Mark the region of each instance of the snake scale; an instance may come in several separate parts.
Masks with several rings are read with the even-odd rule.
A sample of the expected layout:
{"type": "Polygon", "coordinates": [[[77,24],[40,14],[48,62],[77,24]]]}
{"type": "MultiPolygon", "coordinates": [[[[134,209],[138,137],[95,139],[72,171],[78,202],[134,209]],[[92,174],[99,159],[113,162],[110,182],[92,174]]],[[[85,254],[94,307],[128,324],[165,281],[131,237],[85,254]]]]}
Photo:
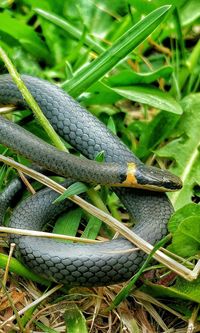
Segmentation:
{"type": "MultiPolygon", "coordinates": [[[[101,122],[61,89],[55,85],[44,80],[28,76],[22,75],[23,80],[27,87],[58,134],[86,157],[93,160],[99,152],[104,151],[105,163],[92,164],[82,173],[82,167],[89,162],[85,159],[80,159],[75,163],[73,172],[69,171],[64,172],[65,154],[46,144],[39,139],[18,126],[0,116],[0,142],[30,159],[59,174],[74,178],[77,171],[80,175],[79,180],[89,181],[97,167],[97,181],[92,179],[92,183],[100,183],[107,184],[103,176],[104,172],[106,179],[113,170],[111,185],[126,181],[127,169],[123,166],[130,162],[142,173],[137,177],[139,183],[143,170],[147,177],[154,178],[154,168],[147,169],[119,138],[110,132],[101,122]],[[112,168],[108,173],[108,166],[112,168]]],[[[98,244],[85,245],[72,243],[63,243],[49,239],[12,235],[10,241],[16,243],[18,255],[22,257],[23,262],[33,271],[54,281],[70,285],[95,286],[105,286],[125,281],[132,277],[144,259],[144,254],[127,240],[121,237],[117,239],[98,244]]],[[[153,245],[167,233],[167,223],[173,211],[173,208],[165,193],[132,188],[117,187],[113,188],[131,216],[137,223],[133,231],[153,245]]],[[[10,227],[41,230],[47,222],[55,220],[57,216],[71,205],[69,201],[56,204],[52,204],[58,195],[50,189],[44,189],[19,203],[14,210],[10,220],[10,227]]],[[[0,105],[13,104],[23,108],[27,106],[21,94],[9,75],[0,75],[0,105]]],[[[12,198],[21,186],[19,180],[14,180],[0,195],[0,214],[1,218],[12,198]]],[[[168,186],[169,173],[158,170],[158,177],[164,178],[164,185],[168,186]]],[[[173,189],[182,187],[177,177],[171,175],[173,189]]]]}

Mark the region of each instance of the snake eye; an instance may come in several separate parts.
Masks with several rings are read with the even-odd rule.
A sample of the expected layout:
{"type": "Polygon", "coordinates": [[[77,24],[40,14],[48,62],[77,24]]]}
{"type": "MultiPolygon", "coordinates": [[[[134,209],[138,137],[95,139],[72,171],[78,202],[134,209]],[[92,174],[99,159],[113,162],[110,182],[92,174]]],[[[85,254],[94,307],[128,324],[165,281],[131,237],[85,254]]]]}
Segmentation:
{"type": "Polygon", "coordinates": [[[150,190],[163,191],[174,191],[182,188],[182,182],[180,178],[166,170],[164,170],[154,167],[147,167],[144,165],[137,167],[135,174],[138,183],[138,187],[145,188],[150,190]]]}

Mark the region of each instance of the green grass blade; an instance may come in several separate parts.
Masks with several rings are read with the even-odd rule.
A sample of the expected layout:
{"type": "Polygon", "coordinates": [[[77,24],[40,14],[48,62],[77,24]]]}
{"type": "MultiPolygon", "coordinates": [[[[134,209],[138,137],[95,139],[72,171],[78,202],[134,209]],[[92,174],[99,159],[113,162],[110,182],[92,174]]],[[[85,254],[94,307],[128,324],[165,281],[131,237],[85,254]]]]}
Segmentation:
{"type": "Polygon", "coordinates": [[[71,196],[75,195],[79,195],[87,191],[88,190],[88,186],[84,183],[80,182],[75,182],[77,183],[74,183],[67,188],[65,192],[61,195],[53,202],[54,204],[62,201],[70,197],[71,196]]]}
{"type": "Polygon", "coordinates": [[[101,151],[96,155],[95,160],[95,161],[100,162],[104,162],[105,160],[105,153],[103,149],[102,151],[101,151]]]}
{"type": "Polygon", "coordinates": [[[83,238],[96,239],[97,235],[98,236],[100,229],[102,225],[102,221],[97,218],[93,216],[91,216],[81,236],[83,238]]]}
{"type": "Polygon", "coordinates": [[[188,67],[191,73],[192,72],[193,72],[198,63],[200,55],[200,40],[199,40],[194,47],[189,57],[186,62],[188,67]]]}
{"type": "Polygon", "coordinates": [[[58,331],[51,328],[41,322],[35,321],[34,322],[35,324],[40,330],[41,328],[42,332],[51,333],[58,333],[58,331]]]}
{"type": "Polygon", "coordinates": [[[68,306],[64,314],[64,318],[66,325],[66,332],[75,333],[88,333],[86,322],[85,318],[82,313],[79,309],[76,304],[72,304],[68,306]]]}
{"type": "Polygon", "coordinates": [[[24,315],[21,316],[21,323],[24,328],[26,325],[30,320],[30,318],[32,318],[34,312],[37,308],[37,304],[36,306],[34,306],[28,309],[24,314],[24,315]]]}
{"type": "Polygon", "coordinates": [[[155,245],[153,249],[147,257],[143,264],[139,270],[131,279],[127,285],[123,288],[121,290],[117,295],[113,301],[112,300],[111,306],[107,309],[110,310],[111,310],[118,306],[130,293],[134,285],[149,263],[152,258],[154,254],[159,248],[163,246],[170,240],[171,236],[172,235],[168,235],[162,239],[155,245]]]}
{"type": "Polygon", "coordinates": [[[7,169],[5,165],[3,165],[0,169],[0,190],[3,186],[4,178],[5,178],[7,169]]]}
{"type": "MultiPolygon", "coordinates": [[[[74,38],[78,40],[80,40],[82,37],[82,31],[81,31],[72,25],[64,19],[63,18],[48,11],[43,10],[39,8],[34,9],[34,11],[38,14],[52,23],[56,25],[67,32],[70,35],[74,38]]],[[[89,36],[85,36],[84,43],[84,44],[90,48],[98,54],[100,54],[106,50],[101,46],[101,45],[96,42],[89,36]]]]}
{"type": "Polygon", "coordinates": [[[181,24],[179,12],[178,8],[175,8],[174,12],[173,12],[176,29],[176,31],[180,47],[182,59],[186,60],[185,59],[185,45],[182,31],[181,26],[181,24]]]}
{"type": "MultiPolygon", "coordinates": [[[[18,275],[28,279],[39,283],[44,285],[48,286],[52,283],[46,279],[39,276],[34,273],[29,269],[27,268],[16,259],[12,257],[9,266],[9,271],[17,274],[18,275]]],[[[6,269],[5,268],[7,264],[8,258],[8,256],[7,255],[1,253],[0,256],[0,268],[6,269]]]]}
{"type": "MultiPolygon", "coordinates": [[[[76,236],[81,220],[82,215],[82,211],[80,208],[76,208],[78,209],[73,210],[61,215],[58,219],[54,227],[53,232],[54,233],[58,234],[62,234],[70,236],[76,236]]],[[[67,243],[72,243],[72,241],[64,240],[61,241],[67,243]]]]}
{"type": "Polygon", "coordinates": [[[33,112],[37,118],[37,119],[40,124],[44,129],[56,147],[61,150],[66,151],[66,148],[64,144],[60,138],[57,134],[52,126],[44,115],[38,104],[29,91],[21,78],[16,68],[11,61],[4,50],[0,46],[0,57],[4,62],[14,82],[18,88],[26,102],[33,112]]]}
{"type": "Polygon", "coordinates": [[[62,86],[68,93],[74,97],[78,96],[83,92],[87,90],[90,86],[101,78],[109,71],[115,66],[123,59],[135,48],[145,40],[157,27],[163,20],[165,18],[171,7],[172,6],[164,6],[157,9],[148,15],[142,20],[141,20],[130,29],[124,34],[107,50],[91,63],[87,66],[78,71],[70,81],[64,82],[62,86]]]}

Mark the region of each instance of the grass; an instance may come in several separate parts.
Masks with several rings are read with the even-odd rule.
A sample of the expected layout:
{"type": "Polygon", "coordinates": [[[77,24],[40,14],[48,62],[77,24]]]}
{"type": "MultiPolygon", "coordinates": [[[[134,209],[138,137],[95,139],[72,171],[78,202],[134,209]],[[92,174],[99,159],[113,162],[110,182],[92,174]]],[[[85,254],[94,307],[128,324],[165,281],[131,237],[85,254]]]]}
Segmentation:
{"type": "MultiPolygon", "coordinates": [[[[187,174],[187,178],[182,191],[171,198],[175,203],[178,210],[169,222],[170,240],[168,249],[163,252],[166,257],[172,250],[174,262],[197,275],[199,270],[198,254],[199,244],[199,187],[200,181],[199,166],[199,121],[200,97],[198,93],[200,84],[199,71],[200,67],[199,28],[198,4],[193,0],[186,2],[182,1],[175,7],[170,7],[171,1],[148,1],[144,0],[135,2],[117,1],[110,3],[106,1],[70,1],[48,0],[44,2],[22,0],[22,1],[0,1],[0,47],[2,60],[0,64],[1,74],[6,72],[5,64],[14,74],[16,82],[21,85],[19,74],[25,73],[43,78],[61,86],[84,105],[122,139],[125,143],[143,162],[166,168],[181,176],[187,174]]],[[[189,282],[178,276],[163,264],[162,258],[155,264],[142,267],[129,284],[98,288],[69,288],[59,285],[49,284],[47,280],[36,276],[15,258],[10,258],[10,265],[6,267],[7,258],[9,257],[8,236],[2,232],[0,257],[1,275],[0,332],[117,332],[178,332],[198,332],[200,328],[199,320],[200,286],[199,278],[189,282]]],[[[103,240],[113,237],[113,231],[101,223],[99,218],[114,221],[115,217],[125,223],[119,225],[118,231],[123,232],[132,240],[127,228],[130,223],[128,216],[115,194],[105,188],[90,189],[78,183],[70,191],[72,196],[87,190],[93,203],[105,213],[91,205],[87,209],[97,215],[92,219],[88,212],[71,210],[70,215],[77,230],[68,230],[72,238],[80,232],[98,240],[103,240]],[[109,217],[108,212],[112,212],[113,217],[109,217]]],[[[60,149],[67,149],[73,153],[73,148],[48,129],[48,123],[44,118],[39,126],[30,111],[17,110],[11,106],[5,106],[0,109],[0,113],[15,122],[20,123],[33,133],[52,143],[60,149]]],[[[1,163],[0,168],[0,191],[2,191],[13,177],[14,172],[11,166],[17,167],[16,161],[26,170],[27,161],[0,144],[1,163]],[[10,163],[7,167],[2,161],[10,163]]],[[[39,176],[38,181],[45,181],[48,185],[61,187],[48,177],[39,176]]],[[[29,99],[29,103],[39,116],[43,118],[34,101],[29,99]]],[[[37,190],[41,186],[34,181],[30,188],[37,190]]],[[[5,222],[9,220],[10,210],[6,213],[5,222]]]]}

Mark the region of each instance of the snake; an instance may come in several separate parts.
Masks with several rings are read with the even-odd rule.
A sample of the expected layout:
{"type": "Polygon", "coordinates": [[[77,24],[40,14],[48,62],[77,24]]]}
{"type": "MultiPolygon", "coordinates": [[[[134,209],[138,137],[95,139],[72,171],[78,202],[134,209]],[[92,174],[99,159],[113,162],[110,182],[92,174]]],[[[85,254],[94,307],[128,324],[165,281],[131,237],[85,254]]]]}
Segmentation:
{"type": "MultiPolygon", "coordinates": [[[[182,188],[181,180],[176,176],[165,170],[144,165],[123,142],[107,128],[104,124],[58,86],[43,79],[21,74],[22,80],[57,133],[67,142],[83,155],[77,156],[61,151],[36,136],[17,124],[12,122],[1,116],[0,121],[0,143],[42,167],[66,178],[66,187],[77,180],[93,184],[99,184],[112,187],[127,210],[131,219],[135,221],[134,232],[153,245],[167,233],[167,223],[173,212],[173,208],[165,192],[182,188]],[[104,155],[104,163],[95,161],[96,156],[103,151],[104,155]]],[[[53,239],[11,234],[9,241],[16,243],[16,255],[27,266],[37,274],[57,283],[61,283],[71,286],[106,286],[126,281],[132,277],[144,260],[145,254],[126,239],[122,237],[94,244],[66,243],[53,239]]],[[[45,188],[19,202],[17,206],[13,211],[8,225],[13,228],[36,230],[42,230],[46,224],[55,221],[60,214],[70,208],[72,204],[68,199],[53,205],[53,203],[59,194],[48,188],[45,188]]],[[[10,104],[22,108],[28,108],[27,104],[9,74],[2,74],[0,78],[0,105],[10,104]]],[[[20,179],[15,179],[0,193],[0,220],[13,199],[22,188],[20,179]]]]}

